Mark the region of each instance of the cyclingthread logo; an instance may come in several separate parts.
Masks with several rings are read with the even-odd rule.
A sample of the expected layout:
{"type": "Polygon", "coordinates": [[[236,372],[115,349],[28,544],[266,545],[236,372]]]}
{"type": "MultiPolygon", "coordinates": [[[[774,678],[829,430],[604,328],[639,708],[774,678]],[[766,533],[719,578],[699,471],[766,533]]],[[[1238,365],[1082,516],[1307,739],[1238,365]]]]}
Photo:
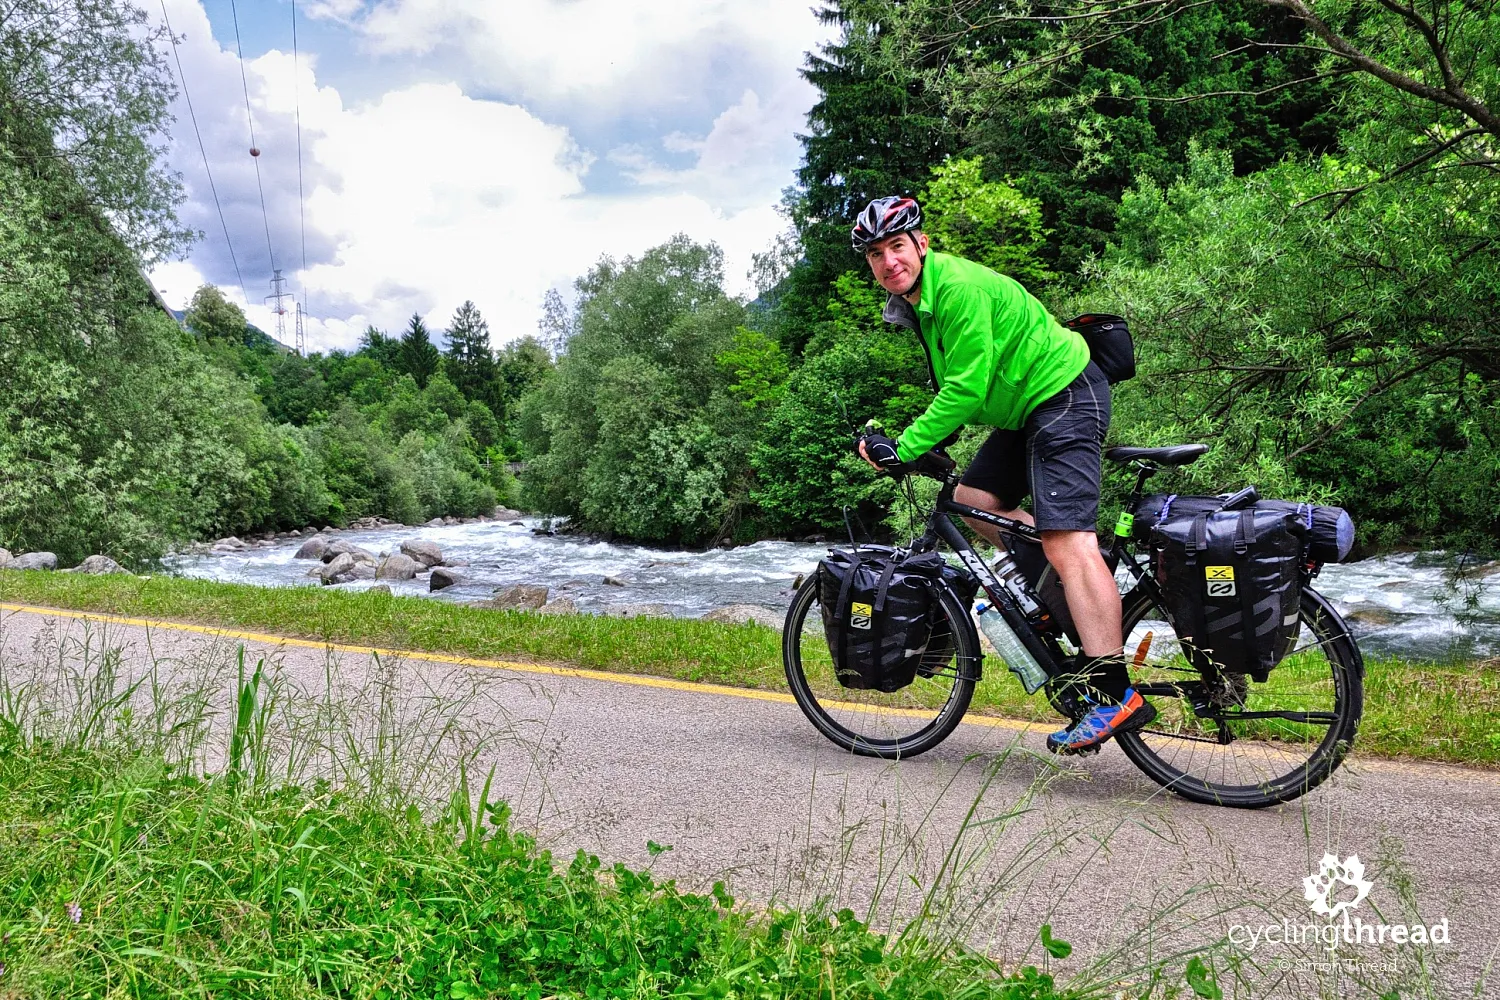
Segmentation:
{"type": "Polygon", "coordinates": [[[1351,855],[1341,862],[1335,854],[1325,854],[1321,861],[1319,871],[1306,877],[1304,881],[1304,893],[1314,913],[1334,919],[1357,906],[1367,898],[1374,884],[1364,878],[1364,867],[1357,855],[1351,855]],[[1336,899],[1346,885],[1356,892],[1352,899],[1336,899]]]}
{"type": "Polygon", "coordinates": [[[1285,919],[1278,925],[1231,925],[1228,936],[1231,944],[1248,952],[1261,945],[1301,945],[1318,943],[1331,953],[1341,945],[1449,945],[1451,941],[1448,917],[1444,917],[1432,924],[1388,924],[1384,922],[1369,924],[1351,913],[1371,894],[1375,884],[1365,878],[1365,868],[1358,856],[1353,854],[1342,860],[1336,854],[1325,853],[1317,871],[1303,879],[1304,896],[1313,914],[1324,919],[1302,923],[1285,919]]]}

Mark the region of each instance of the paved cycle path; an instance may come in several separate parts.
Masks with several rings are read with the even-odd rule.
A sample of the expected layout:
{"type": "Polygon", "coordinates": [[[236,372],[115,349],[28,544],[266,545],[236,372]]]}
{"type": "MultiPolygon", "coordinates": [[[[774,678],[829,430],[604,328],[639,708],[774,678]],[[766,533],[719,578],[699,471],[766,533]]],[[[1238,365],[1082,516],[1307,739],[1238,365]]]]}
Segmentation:
{"type": "MultiPolygon", "coordinates": [[[[1071,959],[1053,966],[1065,975],[1094,960],[1126,963],[1269,925],[1312,921],[1302,886],[1325,854],[1360,856],[1377,887],[1355,912],[1367,923],[1436,924],[1446,917],[1450,943],[1419,952],[1389,945],[1340,950],[1361,965],[1333,967],[1319,945],[1258,944],[1252,977],[1265,976],[1287,995],[1363,996],[1390,975],[1426,975],[1434,996],[1500,996],[1500,772],[1354,757],[1327,784],[1293,804],[1255,812],[1200,806],[1164,795],[1116,749],[1058,766],[1042,750],[1045,729],[1014,723],[964,724],[940,748],[899,764],[849,757],[818,736],[787,696],[542,666],[388,651],[382,658],[414,706],[433,688],[477,683],[486,694],[468,705],[473,730],[500,737],[481,757],[480,770],[495,769],[492,797],[510,800],[517,824],[534,828],[560,858],[580,848],[704,892],[718,879],[748,902],[802,905],[821,898],[865,914],[875,899],[876,924],[899,923],[925,905],[936,921],[1009,962],[1040,963],[1037,929],[1043,922],[1076,947],[1071,959]]],[[[265,656],[310,692],[318,691],[333,664],[346,680],[374,673],[372,651],[198,626],[140,621],[0,605],[0,652],[5,664],[52,661],[86,635],[121,649],[126,672],[141,672],[156,659],[164,672],[211,660],[227,663],[242,644],[249,660],[265,656]]],[[[441,779],[446,765],[440,758],[424,767],[441,779]]]]}

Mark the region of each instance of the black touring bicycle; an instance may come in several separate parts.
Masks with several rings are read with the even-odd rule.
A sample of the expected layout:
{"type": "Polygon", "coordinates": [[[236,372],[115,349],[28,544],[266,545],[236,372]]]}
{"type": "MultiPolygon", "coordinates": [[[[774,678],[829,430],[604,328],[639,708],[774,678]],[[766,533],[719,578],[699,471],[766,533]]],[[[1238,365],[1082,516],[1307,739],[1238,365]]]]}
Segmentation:
{"type": "MultiPolygon", "coordinates": [[[[1230,556],[1243,552],[1254,509],[1277,501],[1260,501],[1252,487],[1227,497],[1183,498],[1144,494],[1145,482],[1160,468],[1187,465],[1208,451],[1204,444],[1157,448],[1116,447],[1104,457],[1137,468],[1134,491],[1105,554],[1123,588],[1123,647],[1134,688],[1153,702],[1159,714],[1146,728],[1119,734],[1114,741],[1151,778],[1176,794],[1201,803],[1253,808],[1295,799],[1327,779],[1352,747],[1362,712],[1363,657],[1333,605],[1308,585],[1322,564],[1303,545],[1280,612],[1272,612],[1279,642],[1274,660],[1247,662],[1196,648],[1174,595],[1166,527],[1182,524],[1188,563],[1193,564],[1195,539],[1207,554],[1206,526],[1225,523],[1230,556]]],[[[899,559],[925,557],[943,567],[931,586],[930,627],[912,670],[893,690],[851,683],[836,664],[826,614],[832,602],[824,563],[795,593],[782,635],[785,669],[792,694],[810,721],[829,740],[855,754],[890,759],[911,757],[934,747],[954,731],[967,712],[1002,714],[1012,693],[977,688],[985,665],[971,604],[979,591],[1043,672],[1032,680],[1062,717],[1077,719],[1086,711],[1082,679],[1071,671],[1078,643],[1059,579],[1042,554],[1039,533],[1029,525],[953,501],[958,477],[948,456],[930,451],[915,471],[942,484],[922,534],[906,549],[885,550],[899,559]],[[1011,559],[1001,553],[998,573],[982,560],[957,524],[959,517],[983,521],[1001,530],[1011,559]],[[954,567],[937,555],[941,544],[961,563],[954,567]]],[[[1215,574],[1233,570],[1209,564],[1206,587],[1234,592],[1233,582],[1214,583],[1215,574]]],[[[1283,519],[1299,530],[1302,505],[1283,504],[1299,514],[1283,519]]]]}

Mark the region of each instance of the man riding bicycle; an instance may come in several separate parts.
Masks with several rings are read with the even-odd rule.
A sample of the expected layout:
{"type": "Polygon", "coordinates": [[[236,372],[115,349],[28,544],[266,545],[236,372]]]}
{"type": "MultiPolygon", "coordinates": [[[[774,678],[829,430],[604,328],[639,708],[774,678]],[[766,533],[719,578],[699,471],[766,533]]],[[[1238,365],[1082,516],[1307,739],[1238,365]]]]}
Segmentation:
{"type": "MultiPolygon", "coordinates": [[[[1131,687],[1122,653],[1121,599],[1112,573],[1102,557],[1095,532],[1100,497],[1101,451],[1111,413],[1110,388],[1080,335],[1061,326],[1020,283],[979,264],[928,249],[918,204],[911,198],[887,197],[871,200],[852,229],[852,246],[864,255],[877,281],[889,294],[883,318],[914,331],[925,350],[937,392],[929,407],[896,440],[877,432],[864,435],[857,446],[862,457],[879,470],[898,471],[972,422],[995,427],[965,472],[953,498],[958,502],[1031,524],[1040,531],[1045,555],[1059,576],[1083,649],[1075,672],[1089,679],[1091,708],[1082,718],[1047,739],[1053,752],[1073,753],[1094,749],[1120,732],[1140,728],[1154,719],[1157,711],[1131,687]],[[1030,493],[1033,513],[1017,509],[1030,493]]],[[[996,528],[971,519],[967,522],[994,545],[1003,544],[996,528]]]]}

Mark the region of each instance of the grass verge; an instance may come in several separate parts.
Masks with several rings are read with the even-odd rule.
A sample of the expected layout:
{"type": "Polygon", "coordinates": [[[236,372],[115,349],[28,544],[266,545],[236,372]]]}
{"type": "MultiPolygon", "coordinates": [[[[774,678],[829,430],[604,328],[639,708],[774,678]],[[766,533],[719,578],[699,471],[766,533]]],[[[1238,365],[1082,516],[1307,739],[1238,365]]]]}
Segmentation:
{"type": "MultiPolygon", "coordinates": [[[[766,690],[784,690],[779,633],[766,627],[663,618],[618,619],[587,615],[547,615],[471,608],[432,600],[316,588],[270,588],[169,577],[96,576],[0,571],[0,601],[190,622],[334,642],[483,657],[516,658],[766,690]]],[[[1439,664],[1395,659],[1367,660],[1365,709],[1357,753],[1500,768],[1500,670],[1492,663],[1439,664]]],[[[972,712],[1048,723],[1058,718],[1041,697],[1029,698],[992,663],[988,679],[978,687],[972,712]]]]}

